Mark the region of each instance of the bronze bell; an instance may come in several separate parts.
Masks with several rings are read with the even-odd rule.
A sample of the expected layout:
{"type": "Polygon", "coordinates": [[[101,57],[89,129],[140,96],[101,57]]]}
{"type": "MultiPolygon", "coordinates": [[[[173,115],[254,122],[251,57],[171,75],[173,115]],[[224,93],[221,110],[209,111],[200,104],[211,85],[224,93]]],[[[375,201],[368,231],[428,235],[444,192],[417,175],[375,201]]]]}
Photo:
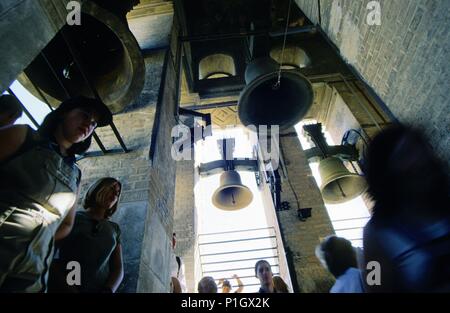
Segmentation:
{"type": "Polygon", "coordinates": [[[281,73],[280,85],[277,84],[278,78],[279,64],[271,58],[261,58],[253,60],[247,67],[245,73],[246,86],[240,95],[238,106],[238,114],[242,124],[246,126],[251,125],[259,126],[260,125],[279,125],[280,129],[283,130],[295,125],[306,115],[313,102],[314,94],[312,86],[308,79],[296,70],[282,70],[281,73]]]}
{"type": "Polygon", "coordinates": [[[328,158],[321,160],[319,164],[319,171],[322,181],[320,188],[325,203],[336,204],[346,202],[355,198],[367,190],[367,184],[364,178],[357,174],[349,172],[348,170],[340,159],[336,157],[328,157],[328,158]]]}
{"type": "MultiPolygon", "coordinates": [[[[62,31],[66,34],[84,64],[84,70],[89,77],[103,102],[108,106],[112,113],[118,113],[135,100],[142,90],[145,78],[145,66],[139,45],[129,29],[123,14],[113,13],[91,1],[85,1],[82,6],[81,25],[64,26],[62,31]]],[[[60,82],[64,85],[71,96],[83,95],[89,97],[94,97],[75,62],[60,31],[24,71],[25,75],[20,75],[19,80],[27,89],[39,98],[38,94],[31,82],[41,89],[52,106],[57,106],[67,96],[60,82]],[[54,70],[51,69],[47,61],[51,64],[54,70]],[[55,74],[59,77],[56,80],[55,74]]]]}
{"type": "Polygon", "coordinates": [[[241,209],[246,207],[252,202],[253,198],[252,193],[248,187],[242,184],[240,176],[238,172],[234,170],[229,170],[222,173],[220,177],[220,187],[216,189],[212,197],[212,201],[215,206],[220,209],[228,211],[232,211],[241,209]]]}

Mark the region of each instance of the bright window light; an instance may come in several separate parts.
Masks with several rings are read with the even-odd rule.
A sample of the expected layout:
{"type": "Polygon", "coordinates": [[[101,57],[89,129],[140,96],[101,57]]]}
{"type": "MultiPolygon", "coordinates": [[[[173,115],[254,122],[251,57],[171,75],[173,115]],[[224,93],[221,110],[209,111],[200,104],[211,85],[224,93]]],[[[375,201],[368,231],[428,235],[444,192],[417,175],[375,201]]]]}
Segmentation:
{"type": "MultiPolygon", "coordinates": [[[[10,88],[32,116],[36,121],[40,125],[45,117],[50,111],[47,105],[38,99],[29,92],[16,80],[10,87],[10,88]]],[[[26,124],[36,130],[36,127],[27,116],[24,112],[21,117],[14,124],[26,124]]]]}
{"type": "MultiPolygon", "coordinates": [[[[212,204],[211,197],[220,184],[220,174],[200,177],[194,189],[198,220],[200,262],[203,276],[213,276],[217,282],[222,278],[228,279],[232,285],[232,292],[237,289],[237,281],[231,278],[234,274],[238,275],[245,286],[243,292],[257,292],[259,288],[259,280],[255,277],[254,266],[259,259],[266,259],[272,266],[273,274],[279,274],[279,262],[274,228],[268,222],[260,193],[256,184],[254,172],[239,171],[243,184],[250,188],[253,194],[253,201],[248,207],[235,211],[226,211],[218,209],[212,204]]],[[[235,138],[235,148],[233,158],[252,158],[252,142],[246,130],[240,127],[235,128],[213,129],[213,135],[195,143],[195,162],[197,167],[200,163],[205,163],[221,159],[217,141],[223,138],[235,138]]]]}
{"type": "MultiPolygon", "coordinates": [[[[343,237],[351,241],[353,246],[358,247],[362,247],[362,237],[363,229],[370,217],[369,210],[361,195],[359,197],[347,202],[339,204],[325,204],[328,214],[333,226],[333,228],[337,236],[343,237]]],[[[309,120],[307,121],[303,121],[295,126],[302,147],[305,151],[314,145],[304,133],[303,129],[303,125],[318,123],[314,120],[309,120]]],[[[320,163],[312,161],[309,165],[318,186],[322,183],[318,168],[320,163]]],[[[332,139],[329,133],[323,127],[323,132],[326,140],[329,145],[335,145],[336,143],[332,139]]]]}

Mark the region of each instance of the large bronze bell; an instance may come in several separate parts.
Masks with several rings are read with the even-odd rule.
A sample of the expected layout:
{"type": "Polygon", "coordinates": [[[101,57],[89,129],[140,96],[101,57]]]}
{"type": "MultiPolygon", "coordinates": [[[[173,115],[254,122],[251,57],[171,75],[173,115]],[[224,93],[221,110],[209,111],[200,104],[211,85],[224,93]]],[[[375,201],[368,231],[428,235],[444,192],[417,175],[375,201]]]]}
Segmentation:
{"type": "Polygon", "coordinates": [[[336,157],[328,157],[328,158],[321,160],[319,164],[319,172],[322,179],[322,183],[320,189],[325,203],[336,204],[346,202],[355,198],[367,190],[367,184],[364,178],[354,173],[349,172],[348,170],[340,159],[336,157]]]}
{"type": "MultiPolygon", "coordinates": [[[[103,8],[91,1],[85,1],[82,6],[81,25],[65,26],[62,31],[66,34],[84,64],[84,69],[95,87],[100,97],[113,113],[121,112],[125,107],[134,101],[141,92],[144,85],[145,73],[145,64],[138,43],[126,24],[126,19],[103,8]]],[[[24,71],[25,75],[20,75],[19,80],[29,91],[38,96],[36,91],[31,82],[41,89],[52,106],[56,106],[68,96],[61,85],[64,85],[70,96],[84,95],[90,97],[94,97],[75,62],[60,31],[24,71]]]]}
{"type": "Polygon", "coordinates": [[[280,84],[277,84],[278,78],[279,64],[271,58],[261,58],[253,61],[247,66],[245,74],[245,80],[247,85],[241,93],[238,105],[238,114],[242,124],[246,126],[253,125],[257,127],[260,125],[279,125],[281,130],[286,129],[298,123],[306,114],[313,102],[314,94],[312,86],[308,79],[296,70],[282,70],[281,75],[280,84]]]}
{"type": "Polygon", "coordinates": [[[238,172],[234,170],[229,170],[222,173],[220,177],[220,187],[216,189],[212,197],[212,201],[215,206],[220,209],[228,211],[232,211],[241,209],[247,207],[251,203],[253,199],[253,195],[249,188],[242,184],[240,176],[238,172]]]}

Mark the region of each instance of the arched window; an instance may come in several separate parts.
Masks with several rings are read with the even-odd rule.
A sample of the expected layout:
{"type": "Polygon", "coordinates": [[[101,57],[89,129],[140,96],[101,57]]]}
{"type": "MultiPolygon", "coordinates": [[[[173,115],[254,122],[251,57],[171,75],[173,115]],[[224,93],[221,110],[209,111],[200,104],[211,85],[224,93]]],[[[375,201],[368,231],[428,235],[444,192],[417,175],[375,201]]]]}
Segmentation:
{"type": "Polygon", "coordinates": [[[204,57],[199,63],[199,80],[206,79],[212,79],[225,77],[236,76],[236,70],[233,58],[231,56],[224,54],[214,54],[204,57]]]}
{"type": "Polygon", "coordinates": [[[304,50],[296,46],[286,46],[282,57],[282,47],[276,47],[270,52],[270,56],[279,63],[282,64],[282,69],[295,69],[304,68],[310,65],[311,62],[308,56],[304,50]]]}

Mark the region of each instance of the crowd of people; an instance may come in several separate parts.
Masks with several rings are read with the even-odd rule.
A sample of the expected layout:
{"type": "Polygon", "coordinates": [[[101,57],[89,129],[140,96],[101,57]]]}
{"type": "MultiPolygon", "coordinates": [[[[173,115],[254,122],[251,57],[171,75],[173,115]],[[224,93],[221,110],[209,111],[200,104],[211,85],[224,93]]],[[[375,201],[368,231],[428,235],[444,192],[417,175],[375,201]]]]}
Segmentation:
{"type": "MultiPolygon", "coordinates": [[[[289,289],[287,285],[283,279],[279,276],[274,276],[271,267],[270,263],[266,260],[259,260],[255,265],[255,277],[260,281],[260,287],[258,293],[289,293],[289,289]]],[[[219,279],[219,283],[217,284],[215,279],[210,276],[205,276],[200,280],[198,284],[197,289],[199,293],[217,293],[221,284],[222,286],[222,293],[230,293],[232,289],[231,284],[228,280],[224,279],[219,279]]],[[[238,289],[236,289],[235,293],[239,293],[243,292],[245,286],[236,274],[232,277],[237,280],[238,285],[238,289]]]]}
{"type": "MultiPolygon", "coordinates": [[[[76,210],[80,193],[81,171],[76,164],[76,157],[89,149],[94,129],[111,123],[112,115],[102,102],[84,97],[75,98],[65,101],[47,116],[37,131],[25,125],[12,125],[23,112],[13,96],[5,95],[0,98],[0,174],[0,288],[0,292],[116,292],[124,276],[120,226],[109,219],[117,212],[122,186],[117,179],[106,177],[96,180],[84,196],[81,210],[76,210]],[[68,285],[66,277],[68,261],[80,263],[82,284],[68,285]]],[[[334,236],[327,237],[316,249],[316,256],[337,280],[329,292],[431,292],[450,291],[450,226],[448,170],[447,165],[436,157],[423,135],[410,127],[397,125],[380,132],[370,144],[364,170],[369,184],[369,192],[375,203],[370,220],[364,229],[363,262],[358,262],[355,250],[348,240],[334,236]],[[367,284],[368,273],[367,262],[378,261],[382,272],[381,284],[367,284]]],[[[281,277],[273,275],[269,262],[260,259],[255,265],[255,275],[260,283],[259,293],[282,293],[291,291],[281,277]]],[[[170,290],[175,293],[187,292],[184,263],[175,253],[176,236],[173,232],[172,245],[170,290]]],[[[200,293],[216,293],[219,289],[215,279],[209,276],[201,279],[197,287],[200,293]]],[[[245,284],[235,274],[237,289],[225,278],[218,281],[223,293],[242,292],[245,284]]]]}

